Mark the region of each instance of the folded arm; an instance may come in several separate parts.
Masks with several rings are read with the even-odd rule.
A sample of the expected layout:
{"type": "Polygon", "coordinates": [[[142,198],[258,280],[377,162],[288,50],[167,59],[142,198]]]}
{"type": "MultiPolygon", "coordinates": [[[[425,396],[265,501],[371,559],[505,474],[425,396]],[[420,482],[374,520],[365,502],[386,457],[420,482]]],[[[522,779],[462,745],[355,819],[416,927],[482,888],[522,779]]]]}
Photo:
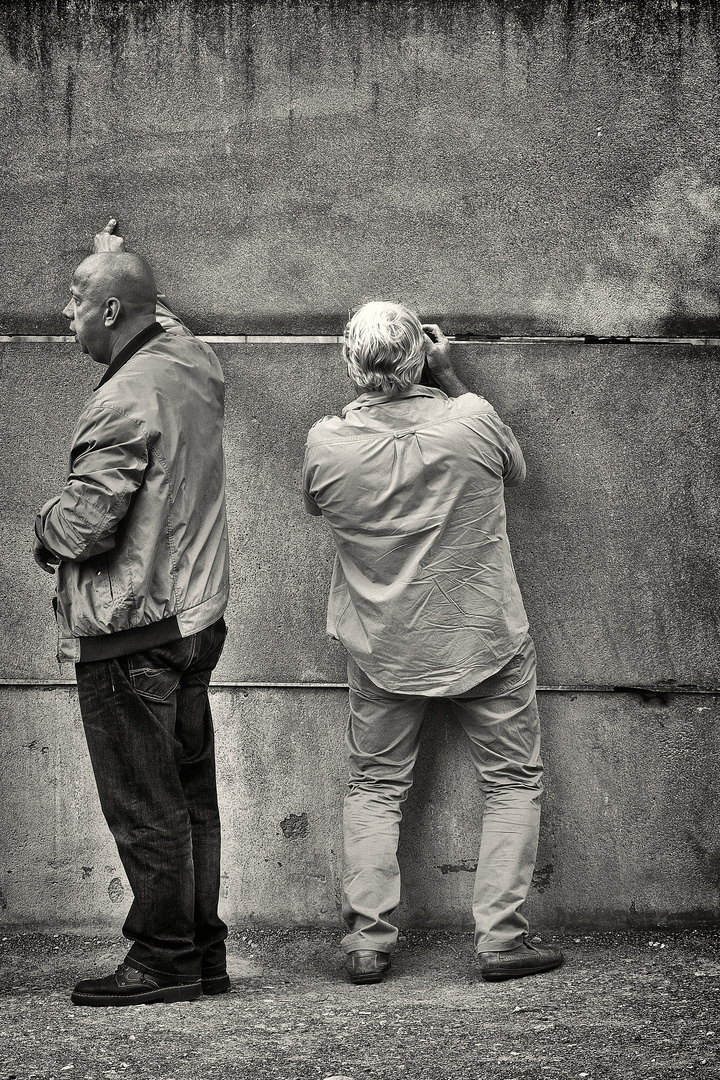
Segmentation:
{"type": "Polygon", "coordinates": [[[106,408],[89,411],[85,420],[76,431],[73,448],[70,474],[61,493],[43,506],[36,518],[35,527],[36,542],[35,557],[39,565],[53,573],[51,567],[61,561],[81,562],[114,547],[116,530],[128,511],[133,496],[141,484],[147,465],[148,455],[146,438],[140,426],[121,412],[106,408]]]}

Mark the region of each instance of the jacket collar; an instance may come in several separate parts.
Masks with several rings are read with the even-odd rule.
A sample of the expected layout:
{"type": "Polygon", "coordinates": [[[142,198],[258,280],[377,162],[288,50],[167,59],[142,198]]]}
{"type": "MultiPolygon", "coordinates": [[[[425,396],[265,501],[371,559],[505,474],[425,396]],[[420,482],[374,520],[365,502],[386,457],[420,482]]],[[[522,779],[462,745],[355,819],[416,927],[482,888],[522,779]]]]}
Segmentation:
{"type": "Polygon", "coordinates": [[[446,397],[443,391],[419,384],[414,384],[407,391],[391,397],[379,391],[364,393],[342,409],[343,416],[349,411],[402,400],[415,397],[446,397]]]}
{"type": "Polygon", "coordinates": [[[157,321],[141,331],[130,340],[111,361],[99,383],[94,389],[97,390],[113,377],[132,357],[145,344],[159,334],[164,332],[163,326],[157,321]]]}

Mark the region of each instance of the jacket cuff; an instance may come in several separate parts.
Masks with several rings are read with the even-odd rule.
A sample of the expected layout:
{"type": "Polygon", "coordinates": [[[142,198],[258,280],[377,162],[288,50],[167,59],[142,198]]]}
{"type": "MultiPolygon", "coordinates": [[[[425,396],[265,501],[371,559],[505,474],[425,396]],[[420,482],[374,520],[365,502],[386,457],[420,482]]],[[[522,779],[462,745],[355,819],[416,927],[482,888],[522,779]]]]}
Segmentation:
{"type": "Polygon", "coordinates": [[[59,501],[60,496],[54,496],[43,505],[36,516],[34,528],[35,534],[37,538],[43,545],[47,547],[46,541],[44,536],[47,519],[50,512],[59,501]]]}

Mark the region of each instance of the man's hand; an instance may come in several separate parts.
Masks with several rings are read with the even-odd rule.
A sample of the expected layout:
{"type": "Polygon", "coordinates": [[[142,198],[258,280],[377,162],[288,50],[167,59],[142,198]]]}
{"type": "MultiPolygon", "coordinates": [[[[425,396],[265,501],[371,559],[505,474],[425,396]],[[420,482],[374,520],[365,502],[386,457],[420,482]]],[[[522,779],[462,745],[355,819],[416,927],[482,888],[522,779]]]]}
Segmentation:
{"type": "Polygon", "coordinates": [[[33,553],[35,561],[39,567],[49,574],[55,574],[55,568],[59,565],[61,560],[54,554],[44,547],[41,541],[36,537],[34,541],[33,553]]]}
{"type": "Polygon", "coordinates": [[[425,339],[427,364],[430,370],[440,388],[450,397],[459,397],[469,392],[455,373],[450,356],[450,342],[437,324],[422,324],[425,339]]]}
{"type": "Polygon", "coordinates": [[[102,231],[96,234],[94,238],[94,253],[113,253],[125,251],[125,241],[123,237],[114,233],[117,226],[117,220],[111,217],[102,231]]]}
{"type": "Polygon", "coordinates": [[[450,342],[437,324],[423,324],[422,328],[424,333],[426,349],[426,356],[430,370],[437,377],[453,370],[450,354],[450,342]]]}

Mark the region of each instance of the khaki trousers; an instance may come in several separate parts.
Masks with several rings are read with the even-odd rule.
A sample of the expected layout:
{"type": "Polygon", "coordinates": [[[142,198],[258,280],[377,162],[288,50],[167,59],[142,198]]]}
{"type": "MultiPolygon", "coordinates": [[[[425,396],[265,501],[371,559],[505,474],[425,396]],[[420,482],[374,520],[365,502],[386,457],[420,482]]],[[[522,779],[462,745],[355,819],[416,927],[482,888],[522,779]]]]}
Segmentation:
{"type": "MultiPolygon", "coordinates": [[[[472,689],[452,699],[454,711],[469,739],[470,751],[484,798],[482,829],[473,899],[476,951],[506,951],[518,946],[529,926],[521,911],[530,887],[537,851],[542,783],[539,718],[536,702],[536,654],[529,635],[516,656],[501,670],[472,689]]],[[[344,802],[343,916],[350,930],[341,943],[345,952],[366,949],[392,953],[399,930],[388,920],[400,900],[400,874],[397,857],[401,808],[411,786],[428,697],[391,693],[375,685],[349,657],[350,713],[346,741],[350,769],[349,790],[344,802]]]]}

